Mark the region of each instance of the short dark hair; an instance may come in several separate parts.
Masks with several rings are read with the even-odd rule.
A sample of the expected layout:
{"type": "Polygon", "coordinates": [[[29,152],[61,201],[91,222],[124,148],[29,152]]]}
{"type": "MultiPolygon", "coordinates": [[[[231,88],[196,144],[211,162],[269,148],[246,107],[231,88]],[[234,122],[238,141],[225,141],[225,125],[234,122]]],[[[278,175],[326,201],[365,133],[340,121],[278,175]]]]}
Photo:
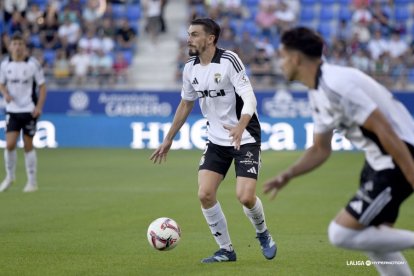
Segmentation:
{"type": "Polygon", "coordinates": [[[220,26],[213,20],[210,18],[199,18],[192,20],[191,25],[202,25],[204,30],[207,34],[215,35],[214,44],[216,44],[219,38],[221,30],[220,26]]]}
{"type": "Polygon", "coordinates": [[[322,55],[324,43],[323,38],[318,34],[314,31],[308,28],[304,27],[296,27],[285,31],[282,35],[281,42],[286,48],[295,50],[299,51],[309,57],[316,58],[320,58],[322,55]]]}
{"type": "Polygon", "coordinates": [[[13,33],[13,34],[11,38],[11,41],[18,40],[25,41],[22,34],[20,32],[17,32],[13,33]]]}

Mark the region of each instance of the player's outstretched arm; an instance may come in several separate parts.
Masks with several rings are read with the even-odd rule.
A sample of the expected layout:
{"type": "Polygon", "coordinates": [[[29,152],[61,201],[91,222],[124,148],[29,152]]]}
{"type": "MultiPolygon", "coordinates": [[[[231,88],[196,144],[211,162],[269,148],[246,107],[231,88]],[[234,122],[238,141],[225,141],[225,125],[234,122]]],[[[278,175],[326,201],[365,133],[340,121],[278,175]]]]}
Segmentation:
{"type": "Polygon", "coordinates": [[[376,134],[385,150],[389,155],[391,155],[397,164],[401,169],[404,175],[408,181],[414,189],[414,161],[407,146],[397,135],[383,114],[379,109],[375,109],[370,115],[365,122],[363,126],[368,130],[376,134]]]}
{"type": "Polygon", "coordinates": [[[291,179],[295,177],[306,173],[313,170],[319,166],[327,160],[330,155],[331,151],[331,147],[332,131],[324,133],[318,133],[314,134],[314,144],[308,149],[305,152],[294,164],[284,171],[273,178],[267,180],[264,184],[263,190],[265,194],[270,193],[270,198],[273,199],[276,195],[278,191],[288,184],[291,179]]]}
{"type": "Polygon", "coordinates": [[[176,111],[173,121],[172,125],[165,138],[163,142],[153,153],[150,158],[154,163],[161,163],[162,161],[166,161],[167,154],[172,144],[174,138],[182,126],[185,122],[192,109],[194,105],[194,101],[188,101],[182,99],[176,111]]]}

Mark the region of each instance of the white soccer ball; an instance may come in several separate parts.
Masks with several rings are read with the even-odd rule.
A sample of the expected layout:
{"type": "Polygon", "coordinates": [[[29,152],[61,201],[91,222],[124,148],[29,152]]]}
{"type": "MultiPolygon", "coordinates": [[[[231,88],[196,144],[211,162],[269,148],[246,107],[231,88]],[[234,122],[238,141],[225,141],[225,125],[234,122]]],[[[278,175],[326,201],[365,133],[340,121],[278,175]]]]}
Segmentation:
{"type": "Polygon", "coordinates": [[[149,225],[147,233],[147,237],[150,245],[155,249],[163,251],[170,250],[176,247],[180,239],[181,235],[181,231],[179,226],[172,218],[162,217],[155,220],[149,225]]]}

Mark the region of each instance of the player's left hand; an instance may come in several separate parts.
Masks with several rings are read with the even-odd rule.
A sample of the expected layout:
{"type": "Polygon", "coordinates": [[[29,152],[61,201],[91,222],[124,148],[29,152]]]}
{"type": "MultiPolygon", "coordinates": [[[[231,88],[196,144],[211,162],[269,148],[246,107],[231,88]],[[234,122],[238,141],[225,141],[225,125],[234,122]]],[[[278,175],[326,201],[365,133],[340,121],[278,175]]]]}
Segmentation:
{"type": "Polygon", "coordinates": [[[42,114],[42,110],[40,108],[36,107],[35,107],[32,113],[33,118],[37,118],[42,114]]]}
{"type": "Polygon", "coordinates": [[[227,125],[223,125],[224,128],[229,131],[229,137],[233,138],[232,139],[232,142],[231,142],[236,150],[240,150],[240,148],[241,140],[244,129],[239,126],[240,125],[233,126],[227,125]]]}
{"type": "Polygon", "coordinates": [[[271,179],[267,180],[264,184],[263,190],[265,194],[270,194],[270,199],[273,200],[276,196],[279,191],[285,186],[287,185],[291,178],[290,173],[286,171],[284,172],[283,172],[271,179]]]}

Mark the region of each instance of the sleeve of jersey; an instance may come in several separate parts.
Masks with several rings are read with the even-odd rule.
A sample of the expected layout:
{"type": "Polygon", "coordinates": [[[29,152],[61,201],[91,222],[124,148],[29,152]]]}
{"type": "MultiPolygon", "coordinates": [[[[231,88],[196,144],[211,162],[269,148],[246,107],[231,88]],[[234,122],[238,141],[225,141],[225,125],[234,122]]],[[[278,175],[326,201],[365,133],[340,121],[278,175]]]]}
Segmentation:
{"type": "Polygon", "coordinates": [[[359,125],[363,125],[372,112],[377,108],[377,104],[369,97],[358,87],[353,87],[355,88],[349,90],[344,96],[341,101],[341,105],[342,105],[344,109],[344,113],[346,117],[350,118],[359,125]]]}
{"type": "Polygon", "coordinates": [[[4,70],[4,62],[2,62],[0,66],[0,82],[1,84],[5,84],[6,82],[6,76],[4,70]]]}
{"type": "Polygon", "coordinates": [[[224,55],[229,61],[229,71],[230,79],[232,83],[235,88],[236,93],[242,98],[243,102],[243,106],[241,114],[249,114],[251,117],[256,111],[257,102],[253,90],[253,89],[249,79],[246,73],[245,68],[243,64],[237,55],[233,53],[229,54],[225,53],[224,55]]]}
{"type": "Polygon", "coordinates": [[[34,68],[35,66],[35,73],[34,75],[37,85],[41,85],[45,83],[45,78],[43,69],[38,61],[34,59],[31,59],[31,63],[32,61],[34,68]]]}
{"type": "Polygon", "coordinates": [[[183,84],[181,92],[181,97],[183,100],[194,101],[198,99],[198,97],[197,93],[193,87],[190,81],[189,69],[189,65],[187,63],[183,70],[183,84]]]}

